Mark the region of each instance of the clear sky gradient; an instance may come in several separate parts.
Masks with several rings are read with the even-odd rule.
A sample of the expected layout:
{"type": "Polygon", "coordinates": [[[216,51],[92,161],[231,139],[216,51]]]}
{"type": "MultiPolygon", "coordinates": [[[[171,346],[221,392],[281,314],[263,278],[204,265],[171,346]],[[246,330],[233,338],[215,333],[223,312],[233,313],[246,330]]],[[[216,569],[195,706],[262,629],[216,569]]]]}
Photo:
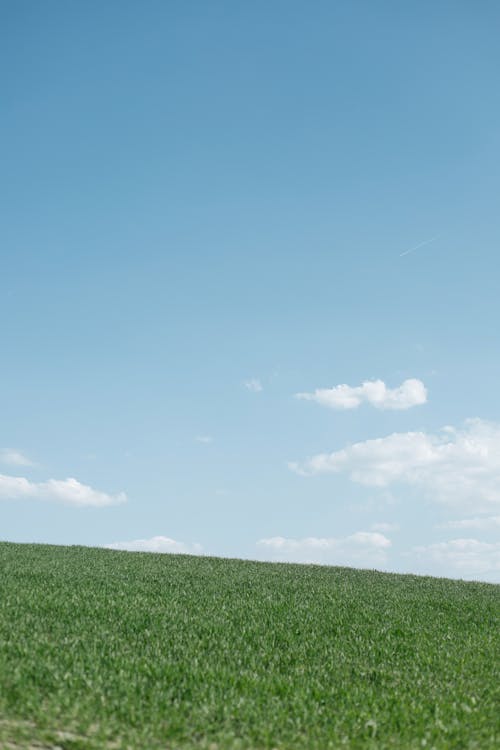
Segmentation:
{"type": "Polygon", "coordinates": [[[500,8],[497,2],[170,2],[6,2],[0,2],[0,191],[0,536],[1,540],[100,545],[351,565],[500,581],[500,218],[500,8]]]}

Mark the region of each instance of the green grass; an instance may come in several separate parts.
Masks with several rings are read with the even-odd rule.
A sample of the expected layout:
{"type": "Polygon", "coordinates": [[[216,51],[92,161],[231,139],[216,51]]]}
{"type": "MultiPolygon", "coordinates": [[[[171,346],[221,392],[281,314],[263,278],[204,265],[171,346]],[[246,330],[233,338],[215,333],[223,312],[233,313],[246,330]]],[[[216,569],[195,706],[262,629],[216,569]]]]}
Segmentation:
{"type": "Polygon", "coordinates": [[[20,747],[176,749],[275,748],[321,750],[332,748],[475,748],[482,750],[500,747],[499,636],[500,593],[499,586],[338,568],[257,563],[245,561],[121,552],[84,548],[1,543],[0,548],[0,748],[20,747]]]}

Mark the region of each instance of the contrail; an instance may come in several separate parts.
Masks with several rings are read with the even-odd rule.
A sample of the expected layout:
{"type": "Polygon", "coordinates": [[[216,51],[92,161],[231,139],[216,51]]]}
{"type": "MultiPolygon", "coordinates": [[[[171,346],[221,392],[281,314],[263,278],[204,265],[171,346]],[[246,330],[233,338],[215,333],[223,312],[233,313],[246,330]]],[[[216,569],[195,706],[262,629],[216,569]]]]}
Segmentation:
{"type": "Polygon", "coordinates": [[[407,255],[422,247],[431,243],[443,235],[439,234],[435,236],[418,244],[415,246],[408,249],[401,253],[399,257],[402,257],[407,255]]]}

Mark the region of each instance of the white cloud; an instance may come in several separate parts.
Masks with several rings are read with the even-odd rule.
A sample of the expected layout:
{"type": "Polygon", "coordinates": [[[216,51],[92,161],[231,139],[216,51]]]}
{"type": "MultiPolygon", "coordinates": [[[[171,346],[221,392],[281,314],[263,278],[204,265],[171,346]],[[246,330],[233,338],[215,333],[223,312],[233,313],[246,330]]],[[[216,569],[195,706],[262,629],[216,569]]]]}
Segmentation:
{"type": "Polygon", "coordinates": [[[382,380],[366,381],[360,386],[353,387],[343,384],[330,388],[317,389],[311,393],[296,393],[296,398],[313,401],[333,409],[355,409],[365,402],[379,409],[404,410],[427,402],[427,391],[423,382],[417,379],[407,379],[398,387],[392,389],[388,388],[382,380]]]}
{"type": "Polygon", "coordinates": [[[485,517],[476,517],[465,519],[451,521],[441,525],[441,528],[464,529],[489,530],[494,530],[500,528],[500,516],[487,516],[485,517]]]}
{"type": "Polygon", "coordinates": [[[110,495],[83,484],[72,478],[62,480],[50,479],[44,482],[33,482],[23,477],[0,475],[0,499],[12,500],[23,499],[31,499],[61,502],[65,504],[82,507],[86,506],[101,507],[124,503],[127,499],[125,493],[110,495]]]}
{"type": "Polygon", "coordinates": [[[204,444],[209,444],[213,442],[213,440],[212,436],[208,435],[198,435],[195,437],[195,441],[204,444]]]}
{"type": "Polygon", "coordinates": [[[466,420],[463,429],[445,427],[437,435],[420,432],[394,433],[386,437],[359,442],[332,453],[319,454],[309,459],[303,464],[290,463],[289,467],[301,475],[310,475],[325,473],[347,473],[352,481],[365,485],[384,488],[396,483],[406,484],[423,490],[426,495],[439,502],[483,512],[500,507],[500,425],[477,419],[466,420]]]}
{"type": "Polygon", "coordinates": [[[298,539],[280,537],[280,536],[258,540],[257,545],[262,552],[265,559],[278,561],[297,562],[338,565],[349,565],[369,567],[385,565],[387,558],[387,550],[391,545],[391,541],[381,533],[360,531],[344,538],[326,538],[310,537],[298,539]]]}
{"type": "Polygon", "coordinates": [[[198,544],[188,544],[163,536],[156,536],[148,539],[139,539],[130,541],[116,542],[111,544],[105,545],[106,548],[119,550],[182,554],[200,555],[202,552],[202,546],[198,544]]]}
{"type": "Polygon", "coordinates": [[[23,466],[30,467],[36,465],[32,461],[20,452],[14,449],[5,449],[0,451],[0,462],[4,464],[15,466],[23,466]]]}
{"type": "Polygon", "coordinates": [[[472,579],[480,577],[492,580],[500,580],[500,542],[494,543],[488,543],[469,538],[463,538],[414,548],[414,554],[422,560],[423,566],[427,571],[444,575],[459,575],[464,578],[472,579]]]}
{"type": "Polygon", "coordinates": [[[246,389],[252,392],[261,392],[263,389],[263,387],[260,380],[256,378],[251,378],[253,379],[245,380],[243,384],[246,389]]]}
{"type": "Polygon", "coordinates": [[[387,533],[399,531],[399,525],[395,523],[383,522],[380,522],[372,524],[371,529],[374,531],[384,532],[387,533]]]}

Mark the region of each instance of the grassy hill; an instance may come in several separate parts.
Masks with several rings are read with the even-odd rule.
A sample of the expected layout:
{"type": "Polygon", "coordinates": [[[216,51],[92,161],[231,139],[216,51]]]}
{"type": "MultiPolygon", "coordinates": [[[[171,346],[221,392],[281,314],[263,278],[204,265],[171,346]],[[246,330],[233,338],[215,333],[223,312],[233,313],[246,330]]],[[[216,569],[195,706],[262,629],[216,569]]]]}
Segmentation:
{"type": "Polygon", "coordinates": [[[475,748],[482,750],[500,747],[499,634],[500,586],[345,569],[113,551],[99,549],[1,543],[0,548],[0,748],[22,747],[176,749],[275,748],[321,750],[332,748],[475,748]]]}

